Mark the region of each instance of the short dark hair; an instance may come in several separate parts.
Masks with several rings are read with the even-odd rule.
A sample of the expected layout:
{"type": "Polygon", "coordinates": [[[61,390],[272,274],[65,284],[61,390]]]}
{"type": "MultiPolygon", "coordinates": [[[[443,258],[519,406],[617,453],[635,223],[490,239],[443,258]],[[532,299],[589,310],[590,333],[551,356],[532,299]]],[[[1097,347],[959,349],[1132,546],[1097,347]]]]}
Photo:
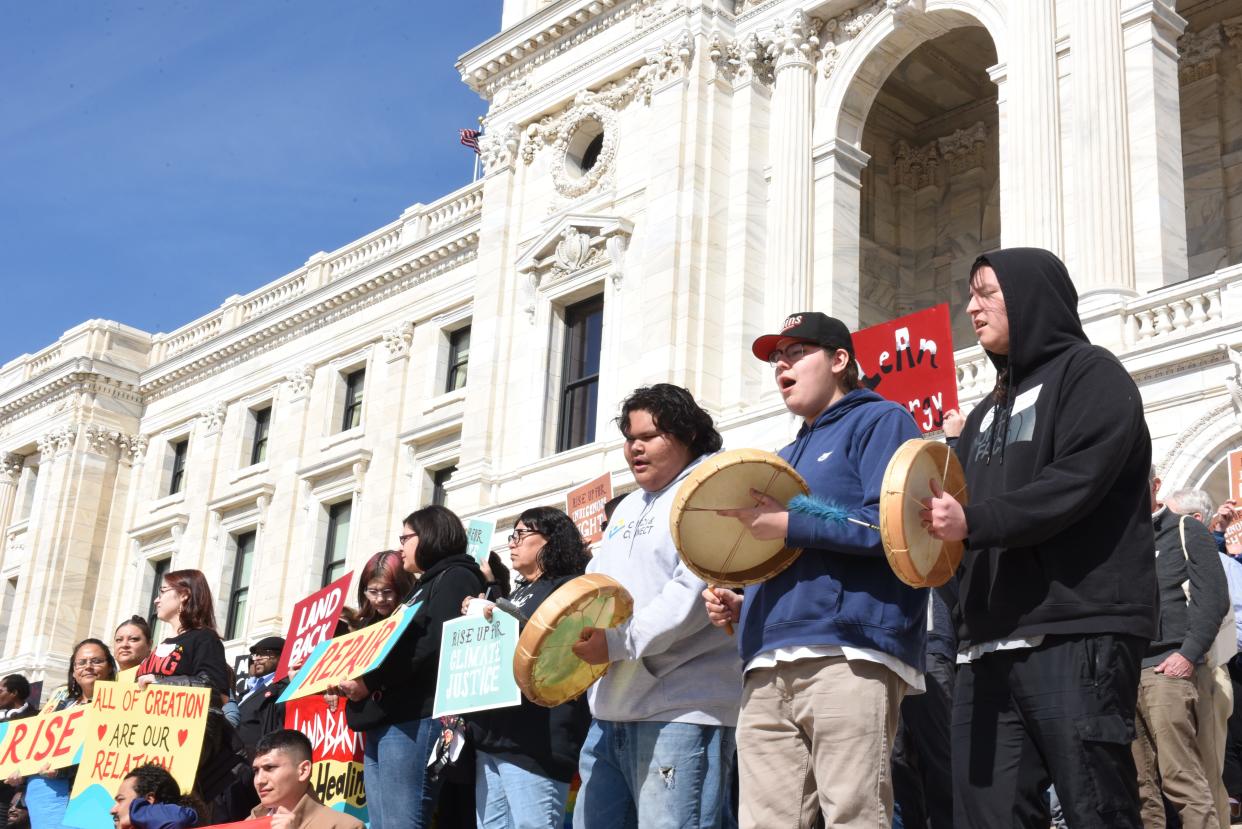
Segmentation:
{"type": "Polygon", "coordinates": [[[132,786],[138,798],[154,797],[154,803],[177,803],[181,797],[180,787],[176,780],[162,765],[153,762],[139,765],[126,774],[124,779],[129,779],[133,781],[132,786]]]}
{"type": "Polygon", "coordinates": [[[517,520],[540,534],[545,542],[536,557],[542,574],[539,578],[557,578],[584,574],[589,558],[587,548],[577,527],[565,512],[553,507],[541,506],[525,510],[517,520]]]}
{"type": "Polygon", "coordinates": [[[415,555],[416,563],[421,570],[425,571],[438,562],[453,555],[462,555],[467,552],[468,542],[463,523],[457,515],[447,508],[439,505],[429,505],[413,512],[402,523],[416,534],[419,540],[415,555]]]}
{"type": "Polygon", "coordinates": [[[305,761],[313,761],[313,750],[310,740],[300,731],[289,729],[281,729],[269,733],[260,739],[255,748],[255,757],[274,751],[283,751],[298,763],[305,761]]]}
{"type": "Polygon", "coordinates": [[[682,387],[666,383],[658,383],[653,385],[638,388],[623,401],[620,415],[616,421],[622,434],[629,439],[629,415],[635,411],[647,411],[658,429],[673,436],[690,450],[692,459],[721,449],[723,442],[710,415],[698,405],[689,391],[682,387]]]}
{"type": "Polygon", "coordinates": [[[24,703],[29,697],[31,689],[29,681],[25,677],[20,674],[11,674],[4,677],[0,682],[7,691],[17,697],[24,703]]]}
{"type": "Polygon", "coordinates": [[[179,615],[181,627],[185,630],[206,629],[213,632],[217,631],[212,595],[209,584],[201,571],[194,569],[170,571],[162,577],[166,584],[186,596],[179,615]]]}

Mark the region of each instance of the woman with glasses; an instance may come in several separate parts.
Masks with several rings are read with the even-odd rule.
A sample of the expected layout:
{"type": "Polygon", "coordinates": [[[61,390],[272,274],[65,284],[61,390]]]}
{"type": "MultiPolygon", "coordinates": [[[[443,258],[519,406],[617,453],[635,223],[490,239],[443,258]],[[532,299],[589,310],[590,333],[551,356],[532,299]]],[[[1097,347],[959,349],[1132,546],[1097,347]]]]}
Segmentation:
{"type": "Polygon", "coordinates": [[[149,656],[152,646],[152,630],[145,618],[134,614],[130,619],[123,622],[118,626],[114,634],[114,653],[117,663],[118,673],[129,671],[135,668],[149,656]]]}
{"type": "Polygon", "coordinates": [[[358,612],[354,624],[355,630],[389,617],[409,594],[415,585],[414,576],[403,568],[401,551],[382,551],[371,556],[361,569],[357,591],[358,612]]]}
{"type": "MultiPolygon", "coordinates": [[[[65,694],[44,707],[44,713],[92,703],[96,682],[115,679],[116,666],[108,647],[99,639],[86,639],[75,647],[71,657],[65,694]]],[[[27,778],[25,800],[32,829],[60,829],[78,766],[71,767],[53,770],[27,778]]]]}
{"type": "MultiPolygon", "coordinates": [[[[241,742],[232,726],[224,717],[221,706],[230,699],[231,673],[216,626],[213,598],[204,574],[197,569],[175,570],[166,574],[154,602],[157,617],[168,625],[174,634],[158,644],[137,668],[137,681],[141,688],[153,683],[209,688],[211,692],[209,712],[195,785],[195,793],[210,805],[233,781],[234,773],[245,767],[246,757],[241,742]]],[[[232,813],[226,800],[218,804],[224,813],[210,816],[217,822],[242,819],[245,815],[232,813]]]]}
{"type": "Polygon", "coordinates": [[[431,716],[438,668],[442,623],[457,616],[463,597],[481,592],[484,578],[473,558],[467,554],[467,538],[460,518],[448,509],[433,505],[417,510],[405,519],[399,541],[403,569],[420,581],[403,603],[417,608],[412,620],[380,667],[368,675],[340,683],[340,691],[348,698],[347,723],[354,730],[365,734],[364,782],[372,826],[382,829],[419,829],[430,825],[441,782],[428,773],[427,762],[443,729],[431,716]]]}
{"type": "MultiPolygon", "coordinates": [[[[591,718],[585,696],[550,709],[523,699],[520,708],[478,712],[467,717],[476,750],[475,798],[477,825],[482,829],[520,829],[562,826],[567,795],[591,718]]],[[[510,601],[528,616],[559,586],[584,572],[590,554],[574,522],[560,509],[539,506],[521,513],[508,540],[512,567],[519,579],[510,601]]],[[[494,607],[489,603],[482,608],[489,619],[494,607]]],[[[463,612],[468,612],[476,599],[463,603],[463,612]]]]}

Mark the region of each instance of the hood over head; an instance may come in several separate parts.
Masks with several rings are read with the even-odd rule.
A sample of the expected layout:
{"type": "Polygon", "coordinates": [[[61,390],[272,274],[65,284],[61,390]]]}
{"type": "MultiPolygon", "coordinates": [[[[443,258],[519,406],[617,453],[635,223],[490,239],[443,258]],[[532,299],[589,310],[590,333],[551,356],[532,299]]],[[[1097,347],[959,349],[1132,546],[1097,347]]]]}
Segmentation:
{"type": "Polygon", "coordinates": [[[1008,365],[1012,381],[1016,380],[1072,346],[1089,342],[1083,330],[1077,310],[1078,295],[1064,264],[1055,254],[1041,248],[1007,248],[980,255],[972,266],[971,277],[983,265],[990,265],[995,272],[1003,294],[1008,318],[1010,344],[1008,357],[987,352],[989,357],[998,369],[1008,365]]]}

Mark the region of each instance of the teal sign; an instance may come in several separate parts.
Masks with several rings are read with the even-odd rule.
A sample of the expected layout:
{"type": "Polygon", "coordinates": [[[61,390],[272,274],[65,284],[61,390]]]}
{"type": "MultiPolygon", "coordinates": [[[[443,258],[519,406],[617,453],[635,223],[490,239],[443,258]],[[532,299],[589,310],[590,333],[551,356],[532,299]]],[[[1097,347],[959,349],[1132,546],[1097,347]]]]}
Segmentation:
{"type": "Polygon", "coordinates": [[[513,675],[513,662],[519,634],[518,619],[496,609],[491,621],[481,616],[462,617],[444,623],[443,628],[437,683],[432,717],[520,705],[521,694],[513,675]]]}
{"type": "Polygon", "coordinates": [[[492,540],[495,530],[495,520],[471,519],[466,522],[465,527],[468,542],[467,551],[480,566],[488,559],[492,540]]]}

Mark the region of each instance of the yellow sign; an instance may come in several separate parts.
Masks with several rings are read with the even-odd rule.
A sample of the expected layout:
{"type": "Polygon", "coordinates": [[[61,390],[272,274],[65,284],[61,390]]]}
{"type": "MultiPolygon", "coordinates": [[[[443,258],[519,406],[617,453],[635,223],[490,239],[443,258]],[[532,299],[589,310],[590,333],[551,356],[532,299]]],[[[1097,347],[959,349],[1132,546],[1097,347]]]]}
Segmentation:
{"type": "MultiPolygon", "coordinates": [[[[85,742],[71,797],[70,810],[76,812],[75,805],[110,802],[127,773],[139,765],[153,762],[166,767],[184,791],[189,792],[193,785],[201,751],[209,705],[210,689],[153,684],[141,689],[134,685],[111,682],[97,682],[86,726],[85,742]]],[[[84,825],[71,821],[67,811],[65,821],[71,825],[84,825]]]]}
{"type": "Polygon", "coordinates": [[[0,723],[0,780],[16,773],[24,777],[39,773],[45,766],[55,769],[67,767],[79,762],[88,724],[88,706],[78,705],[30,718],[0,723]]]}

